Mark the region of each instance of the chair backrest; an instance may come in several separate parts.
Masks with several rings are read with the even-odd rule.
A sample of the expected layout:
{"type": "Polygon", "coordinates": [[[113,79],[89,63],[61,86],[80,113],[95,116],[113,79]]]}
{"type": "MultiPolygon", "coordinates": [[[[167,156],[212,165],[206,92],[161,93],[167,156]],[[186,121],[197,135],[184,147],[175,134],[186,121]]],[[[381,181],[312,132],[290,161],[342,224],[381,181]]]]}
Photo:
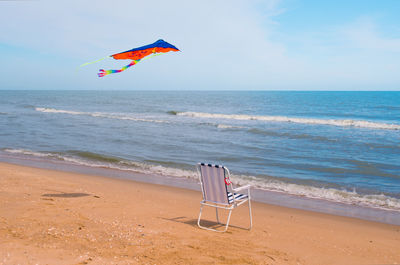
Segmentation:
{"type": "Polygon", "coordinates": [[[228,187],[225,182],[225,178],[229,178],[229,171],[223,166],[207,164],[203,163],[199,163],[197,166],[200,176],[200,182],[202,187],[203,197],[204,201],[221,204],[229,205],[228,194],[228,187]]]}

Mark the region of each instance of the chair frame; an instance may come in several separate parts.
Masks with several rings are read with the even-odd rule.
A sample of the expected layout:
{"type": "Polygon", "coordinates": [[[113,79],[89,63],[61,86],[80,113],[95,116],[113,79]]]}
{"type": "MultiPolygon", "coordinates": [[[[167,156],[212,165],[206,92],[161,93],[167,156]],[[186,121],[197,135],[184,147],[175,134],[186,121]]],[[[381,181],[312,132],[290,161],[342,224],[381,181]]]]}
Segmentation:
{"type": "Polygon", "coordinates": [[[250,190],[251,186],[249,185],[242,186],[237,188],[233,188],[231,182],[228,186],[225,182],[226,190],[232,193],[232,200],[230,203],[228,199],[228,204],[215,202],[209,202],[205,200],[205,192],[203,183],[201,170],[201,166],[208,166],[220,168],[223,168],[228,179],[230,179],[230,174],[229,169],[223,166],[218,165],[214,165],[203,163],[198,163],[196,167],[199,175],[199,178],[202,190],[203,199],[200,203],[200,211],[197,224],[200,228],[216,232],[226,232],[228,228],[231,216],[232,210],[239,206],[243,204],[247,201],[248,203],[250,224],[248,228],[249,231],[252,227],[252,220],[251,199],[250,190]],[[218,209],[224,209],[229,211],[227,219],[224,230],[219,230],[207,227],[201,225],[201,221],[202,211],[204,206],[215,207],[216,211],[216,219],[218,224],[221,224],[219,218],[218,209]],[[235,199],[235,193],[243,190],[247,190],[247,198],[238,200],[235,199]]]}

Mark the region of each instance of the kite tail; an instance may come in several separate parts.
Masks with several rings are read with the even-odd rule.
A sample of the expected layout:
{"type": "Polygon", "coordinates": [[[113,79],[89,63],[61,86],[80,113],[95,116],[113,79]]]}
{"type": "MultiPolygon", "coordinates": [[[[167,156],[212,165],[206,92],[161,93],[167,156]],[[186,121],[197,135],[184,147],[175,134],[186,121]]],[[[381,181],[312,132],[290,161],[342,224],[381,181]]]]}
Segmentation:
{"type": "Polygon", "coordinates": [[[98,75],[98,77],[102,77],[106,75],[115,73],[119,73],[134,65],[141,60],[133,60],[131,63],[125,66],[118,70],[108,70],[100,69],[98,75]]]}

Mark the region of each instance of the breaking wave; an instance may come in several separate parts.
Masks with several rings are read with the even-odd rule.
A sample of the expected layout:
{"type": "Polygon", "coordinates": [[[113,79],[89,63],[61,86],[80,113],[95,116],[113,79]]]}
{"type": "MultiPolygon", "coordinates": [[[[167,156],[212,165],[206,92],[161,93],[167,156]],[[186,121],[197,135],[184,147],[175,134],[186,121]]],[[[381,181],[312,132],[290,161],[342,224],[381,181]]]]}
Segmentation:
{"type": "Polygon", "coordinates": [[[65,152],[39,152],[23,149],[13,149],[7,148],[2,151],[9,153],[20,155],[31,156],[41,158],[46,158],[64,161],[79,165],[94,167],[115,169],[148,174],[156,174],[165,176],[182,177],[193,178],[198,176],[195,171],[166,167],[159,165],[138,162],[127,160],[122,158],[84,151],[78,151],[74,150],[65,152]]]}
{"type": "MultiPolygon", "coordinates": [[[[244,175],[235,175],[231,175],[232,181],[235,185],[243,185],[250,184],[254,187],[265,190],[278,192],[315,199],[320,199],[330,201],[381,209],[388,210],[400,211],[400,199],[383,194],[360,194],[355,190],[351,191],[332,188],[326,188],[300,184],[288,183],[272,177],[260,177],[244,175]]],[[[185,169],[172,167],[167,163],[163,163],[166,165],[157,164],[157,160],[150,163],[146,163],[127,160],[122,158],[89,152],[78,151],[56,152],[39,152],[21,149],[8,149],[2,151],[12,154],[34,157],[45,159],[61,160],[72,164],[92,167],[116,169],[121,170],[147,174],[155,174],[163,176],[167,176],[197,179],[198,177],[196,170],[185,169]]]]}
{"type": "Polygon", "coordinates": [[[81,115],[94,117],[99,118],[117,119],[122,120],[126,120],[142,122],[166,123],[170,123],[168,121],[162,120],[158,120],[143,118],[133,117],[132,115],[124,114],[107,113],[101,112],[85,112],[77,111],[65,110],[50,108],[46,108],[36,107],[35,110],[40,112],[47,113],[63,114],[76,115],[81,115]]]}
{"type": "Polygon", "coordinates": [[[305,124],[328,125],[346,127],[354,127],[376,129],[396,130],[400,130],[400,124],[395,124],[376,122],[369,121],[363,120],[339,119],[326,119],[304,118],[291,117],[281,116],[268,116],[250,115],[228,114],[207,113],[199,112],[181,112],[171,111],[167,112],[174,115],[191,117],[198,118],[224,119],[239,120],[252,120],[268,122],[288,122],[305,124]]]}
{"type": "Polygon", "coordinates": [[[240,126],[236,126],[224,124],[218,124],[215,126],[219,129],[242,129],[246,127],[240,126]]]}

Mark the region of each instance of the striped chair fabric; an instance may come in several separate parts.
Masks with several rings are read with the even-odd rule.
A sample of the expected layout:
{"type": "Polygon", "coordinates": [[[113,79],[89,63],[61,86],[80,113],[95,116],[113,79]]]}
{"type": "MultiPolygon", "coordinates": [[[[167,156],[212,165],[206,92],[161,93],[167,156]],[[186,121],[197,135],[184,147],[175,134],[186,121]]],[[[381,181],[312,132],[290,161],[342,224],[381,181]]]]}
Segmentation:
{"type": "Polygon", "coordinates": [[[201,176],[203,184],[204,200],[209,202],[225,204],[230,204],[234,202],[234,200],[240,200],[247,199],[248,195],[244,194],[236,193],[229,192],[225,183],[225,177],[226,172],[224,166],[208,164],[200,163],[201,167],[200,168],[201,172],[201,176]]]}
{"type": "Polygon", "coordinates": [[[203,188],[204,200],[212,203],[229,204],[230,202],[228,198],[228,191],[224,180],[225,176],[225,170],[223,166],[214,165],[201,163],[200,169],[201,171],[201,180],[203,184],[203,188]]]}
{"type": "Polygon", "coordinates": [[[233,196],[231,192],[228,192],[228,197],[229,203],[233,203],[233,202],[235,198],[236,201],[246,199],[248,198],[248,195],[245,194],[233,193],[234,194],[233,196]],[[234,199],[233,198],[234,196],[234,199]]]}

